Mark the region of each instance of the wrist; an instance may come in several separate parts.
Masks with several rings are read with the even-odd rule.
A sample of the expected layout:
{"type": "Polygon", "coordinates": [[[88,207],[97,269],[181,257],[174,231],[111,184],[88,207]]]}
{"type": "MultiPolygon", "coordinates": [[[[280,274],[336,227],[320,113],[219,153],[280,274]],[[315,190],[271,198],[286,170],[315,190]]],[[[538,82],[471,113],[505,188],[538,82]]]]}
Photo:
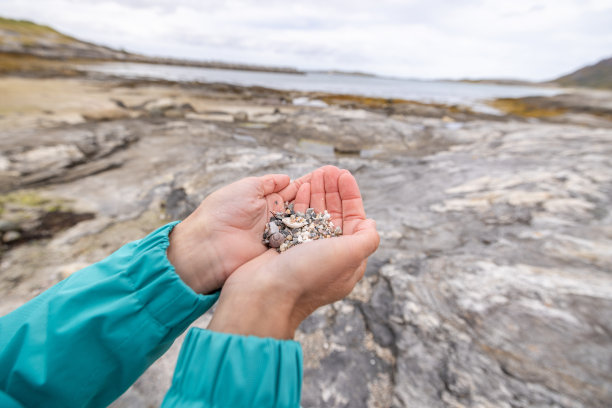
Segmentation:
{"type": "Polygon", "coordinates": [[[167,251],[167,258],[174,267],[177,274],[185,284],[197,293],[202,294],[210,293],[220,288],[223,283],[222,271],[220,269],[220,260],[211,243],[211,235],[204,230],[193,231],[188,219],[175,226],[169,235],[169,245],[167,251]]]}
{"type": "Polygon", "coordinates": [[[231,277],[222,290],[221,295],[208,329],[214,331],[243,335],[251,335],[259,337],[270,337],[278,339],[292,339],[299,323],[293,318],[295,305],[295,296],[283,290],[279,285],[260,279],[256,286],[251,285],[247,287],[232,284],[231,277]]]}

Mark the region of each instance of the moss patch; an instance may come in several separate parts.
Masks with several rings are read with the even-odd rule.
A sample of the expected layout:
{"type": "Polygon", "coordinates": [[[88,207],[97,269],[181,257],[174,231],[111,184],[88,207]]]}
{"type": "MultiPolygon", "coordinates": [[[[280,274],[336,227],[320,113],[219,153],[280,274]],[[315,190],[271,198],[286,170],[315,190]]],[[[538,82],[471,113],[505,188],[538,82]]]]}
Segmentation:
{"type": "Polygon", "coordinates": [[[67,201],[55,198],[54,199],[43,197],[34,191],[28,190],[21,190],[5,194],[0,196],[0,215],[4,214],[5,210],[10,209],[13,211],[19,211],[19,209],[28,210],[36,209],[46,212],[55,212],[63,210],[67,201]]]}

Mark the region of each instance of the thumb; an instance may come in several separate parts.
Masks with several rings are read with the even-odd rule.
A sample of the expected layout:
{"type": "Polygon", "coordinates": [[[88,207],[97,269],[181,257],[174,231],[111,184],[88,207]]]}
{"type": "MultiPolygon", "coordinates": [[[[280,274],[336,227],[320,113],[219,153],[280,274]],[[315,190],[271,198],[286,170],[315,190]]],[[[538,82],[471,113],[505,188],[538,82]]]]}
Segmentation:
{"type": "Polygon", "coordinates": [[[311,243],[307,243],[307,245],[317,245],[317,256],[325,265],[326,269],[333,270],[342,270],[348,267],[353,268],[358,268],[366,258],[370,256],[378,247],[380,239],[376,227],[374,220],[369,219],[360,221],[353,233],[349,235],[345,235],[329,239],[321,240],[311,243]]]}
{"type": "Polygon", "coordinates": [[[376,222],[372,219],[365,219],[357,224],[352,234],[347,236],[354,239],[353,248],[365,259],[375,252],[378,247],[380,242],[380,238],[376,228],[376,222]]]}

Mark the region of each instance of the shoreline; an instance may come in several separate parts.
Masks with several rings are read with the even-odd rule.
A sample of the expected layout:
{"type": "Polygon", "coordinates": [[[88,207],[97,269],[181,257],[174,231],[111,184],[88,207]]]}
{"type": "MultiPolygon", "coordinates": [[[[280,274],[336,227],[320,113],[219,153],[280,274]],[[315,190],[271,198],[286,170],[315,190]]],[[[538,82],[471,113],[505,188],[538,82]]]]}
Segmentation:
{"type": "MultiPolygon", "coordinates": [[[[609,126],[608,120],[612,120],[612,91],[568,88],[568,92],[553,96],[532,96],[516,98],[498,98],[486,101],[486,104],[497,110],[496,114],[474,111],[468,106],[451,104],[422,102],[414,100],[321,92],[276,89],[260,86],[245,86],[220,82],[178,81],[158,79],[131,79],[114,75],[77,71],[77,75],[64,74],[65,64],[60,71],[47,69],[30,74],[11,75],[0,74],[0,81],[23,80],[24,90],[14,92],[27,92],[31,90],[26,81],[36,82],[73,80],[85,86],[96,86],[105,93],[117,89],[140,89],[150,87],[168,89],[173,88],[188,92],[195,91],[204,94],[206,99],[237,100],[243,99],[255,105],[268,105],[274,107],[317,108],[334,107],[346,109],[362,109],[391,116],[396,115],[405,115],[444,118],[454,121],[485,120],[499,121],[514,120],[536,120],[555,123],[574,123],[590,126],[609,126]]],[[[8,94],[5,98],[5,105],[10,105],[8,94]]],[[[74,66],[71,61],[67,66],[74,66]]]]}
{"type": "MultiPolygon", "coordinates": [[[[163,62],[151,63],[144,61],[125,61],[114,59],[105,60],[79,59],[47,59],[25,54],[0,54],[3,58],[0,64],[0,74],[40,78],[73,77],[134,80],[139,81],[166,81],[160,74],[149,76],[145,73],[136,72],[133,76],[127,73],[125,75],[102,71],[88,70],[86,66],[105,64],[141,64],[155,66],[163,66],[163,62]]],[[[487,107],[486,98],[474,96],[469,92],[464,96],[465,100],[462,103],[462,90],[455,90],[460,93],[454,98],[451,90],[448,97],[436,97],[437,91],[428,96],[420,98],[414,102],[436,105],[463,105],[473,107],[487,107]]],[[[402,95],[396,96],[381,93],[377,86],[366,85],[362,92],[357,91],[349,94],[359,97],[377,99],[390,99],[401,100],[402,95]]],[[[275,89],[285,92],[318,93],[325,94],[340,94],[346,96],[347,92],[343,89],[336,91],[323,89],[318,91],[301,89],[298,82],[294,88],[282,86],[275,89]]],[[[214,82],[227,83],[222,79],[202,81],[196,80],[176,80],[167,82],[197,83],[204,84],[214,82]]],[[[399,79],[359,75],[348,73],[348,75],[356,78],[390,80],[403,81],[399,79]]],[[[466,82],[458,81],[418,81],[406,79],[418,83],[431,82],[435,84],[442,84],[447,83],[459,85],[466,82]]],[[[250,81],[257,83],[252,85],[248,84],[234,84],[226,82],[230,85],[249,87],[270,87],[264,83],[256,84],[262,79],[250,81]]],[[[277,71],[264,70],[259,72],[272,74],[277,73],[292,75],[292,73],[277,71]]],[[[227,71],[223,66],[212,67],[201,67],[207,69],[214,69],[220,72],[227,71]]],[[[169,69],[180,64],[175,65],[167,65],[169,69]]],[[[338,75],[338,72],[332,72],[331,75],[338,75]]],[[[409,87],[406,92],[413,92],[409,87]]],[[[240,70],[240,67],[230,70],[240,70]]],[[[325,74],[322,72],[314,72],[318,74],[325,74]]],[[[418,88],[414,91],[420,93],[418,88]]],[[[305,71],[302,75],[309,74],[305,71]]],[[[482,84],[486,86],[491,84],[482,84]]]]}

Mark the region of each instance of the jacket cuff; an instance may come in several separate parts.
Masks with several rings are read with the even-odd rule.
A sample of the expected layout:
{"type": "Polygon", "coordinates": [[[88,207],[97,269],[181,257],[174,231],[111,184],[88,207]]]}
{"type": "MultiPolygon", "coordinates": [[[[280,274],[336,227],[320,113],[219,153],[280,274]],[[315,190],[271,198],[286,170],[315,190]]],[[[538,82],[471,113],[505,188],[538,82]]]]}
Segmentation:
{"type": "Polygon", "coordinates": [[[0,407],[5,408],[23,408],[23,406],[10,396],[4,392],[5,391],[0,390],[0,407]]]}
{"type": "Polygon", "coordinates": [[[162,404],[164,408],[181,406],[225,408],[234,407],[299,407],[302,381],[302,354],[301,347],[297,341],[235,335],[199,329],[191,329],[188,333],[181,349],[172,384],[162,404]]]}
{"type": "Polygon", "coordinates": [[[160,324],[170,330],[170,336],[176,336],[185,330],[190,324],[204,313],[215,303],[219,296],[219,291],[206,295],[197,294],[183,282],[168,259],[166,254],[169,243],[169,234],[180,221],[175,221],[159,228],[141,240],[133,242],[134,247],[126,275],[133,285],[135,294],[148,313],[160,324]]]}

